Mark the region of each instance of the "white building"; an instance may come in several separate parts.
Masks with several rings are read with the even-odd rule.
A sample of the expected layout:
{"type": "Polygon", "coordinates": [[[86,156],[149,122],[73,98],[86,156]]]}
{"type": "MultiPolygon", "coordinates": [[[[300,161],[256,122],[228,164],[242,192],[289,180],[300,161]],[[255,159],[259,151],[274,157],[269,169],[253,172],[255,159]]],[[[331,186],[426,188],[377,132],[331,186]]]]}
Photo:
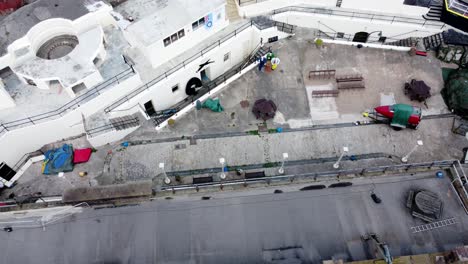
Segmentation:
{"type": "MultiPolygon", "coordinates": [[[[86,133],[87,138],[92,145],[99,146],[121,139],[139,127],[141,120],[154,120],[156,131],[166,125],[169,118],[176,119],[194,107],[196,100],[204,100],[256,65],[255,58],[265,52],[260,48],[267,42],[293,35],[293,25],[316,29],[318,37],[341,43],[359,42],[365,46],[404,49],[386,44],[410,37],[429,37],[452,27],[439,20],[427,20],[422,17],[430,11],[428,7],[406,5],[400,0],[249,0],[183,0],[155,1],[129,0],[114,9],[104,2],[87,0],[63,1],[60,6],[48,0],[40,0],[20,9],[0,22],[0,34],[7,39],[0,43],[0,151],[0,175],[8,186],[21,175],[21,167],[29,158],[28,153],[38,150],[46,144],[86,133]],[[3,168],[11,167],[14,172],[5,176],[3,168]]],[[[445,0],[449,3],[457,2],[458,12],[463,12],[462,2],[445,0]]]]}

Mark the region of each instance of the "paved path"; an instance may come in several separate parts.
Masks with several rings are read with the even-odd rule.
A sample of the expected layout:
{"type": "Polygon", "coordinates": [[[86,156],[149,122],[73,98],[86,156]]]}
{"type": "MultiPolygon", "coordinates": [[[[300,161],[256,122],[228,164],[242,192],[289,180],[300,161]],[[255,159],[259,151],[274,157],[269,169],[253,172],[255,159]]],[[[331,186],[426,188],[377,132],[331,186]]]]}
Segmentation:
{"type": "Polygon", "coordinates": [[[344,188],[274,194],[216,197],[212,200],[203,201],[193,197],[171,200],[159,200],[136,206],[96,210],[87,209],[62,223],[53,224],[45,229],[18,229],[10,233],[0,233],[0,245],[2,252],[0,263],[58,263],[62,264],[79,263],[257,263],[281,257],[297,260],[314,262],[335,257],[347,259],[364,259],[370,257],[360,239],[360,235],[369,232],[376,232],[382,240],[388,243],[394,256],[447,250],[459,245],[468,243],[468,220],[450,188],[448,179],[387,178],[385,183],[379,178],[380,183],[360,185],[344,188]],[[455,217],[460,223],[432,231],[413,234],[409,228],[423,223],[414,219],[406,211],[404,200],[407,192],[412,187],[423,188],[435,191],[444,201],[444,218],[455,217]],[[368,195],[372,188],[383,200],[383,204],[375,205],[368,195]]]}

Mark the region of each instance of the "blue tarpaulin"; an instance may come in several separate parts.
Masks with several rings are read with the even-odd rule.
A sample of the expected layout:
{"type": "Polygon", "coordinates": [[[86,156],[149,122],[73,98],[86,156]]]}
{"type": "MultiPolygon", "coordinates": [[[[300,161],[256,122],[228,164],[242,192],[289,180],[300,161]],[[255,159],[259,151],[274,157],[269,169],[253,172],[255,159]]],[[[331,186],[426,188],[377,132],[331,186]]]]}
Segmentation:
{"type": "Polygon", "coordinates": [[[65,144],[61,147],[56,149],[50,150],[45,153],[45,159],[43,163],[42,169],[42,173],[47,175],[52,174],[56,174],[60,172],[67,172],[73,170],[73,146],[65,144]]]}

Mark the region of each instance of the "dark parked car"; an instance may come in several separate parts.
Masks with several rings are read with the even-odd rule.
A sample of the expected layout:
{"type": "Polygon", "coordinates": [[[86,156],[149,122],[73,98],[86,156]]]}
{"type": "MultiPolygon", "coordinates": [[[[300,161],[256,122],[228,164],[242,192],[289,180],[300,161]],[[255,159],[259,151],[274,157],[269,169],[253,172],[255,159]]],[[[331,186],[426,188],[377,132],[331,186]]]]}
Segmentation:
{"type": "Polygon", "coordinates": [[[372,192],[371,195],[372,200],[377,204],[380,204],[382,201],[376,194],[372,192]]]}

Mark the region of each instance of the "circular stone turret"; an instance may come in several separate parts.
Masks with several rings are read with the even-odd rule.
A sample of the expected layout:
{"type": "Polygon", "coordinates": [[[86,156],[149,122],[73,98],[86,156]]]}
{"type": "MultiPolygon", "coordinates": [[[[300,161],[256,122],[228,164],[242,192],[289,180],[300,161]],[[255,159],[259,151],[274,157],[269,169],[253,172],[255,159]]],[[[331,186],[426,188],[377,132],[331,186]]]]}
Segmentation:
{"type": "Polygon", "coordinates": [[[43,43],[37,51],[36,56],[43,59],[50,60],[57,59],[65,56],[71,52],[79,44],[78,37],[71,35],[61,35],[52,38],[43,43]]]}

